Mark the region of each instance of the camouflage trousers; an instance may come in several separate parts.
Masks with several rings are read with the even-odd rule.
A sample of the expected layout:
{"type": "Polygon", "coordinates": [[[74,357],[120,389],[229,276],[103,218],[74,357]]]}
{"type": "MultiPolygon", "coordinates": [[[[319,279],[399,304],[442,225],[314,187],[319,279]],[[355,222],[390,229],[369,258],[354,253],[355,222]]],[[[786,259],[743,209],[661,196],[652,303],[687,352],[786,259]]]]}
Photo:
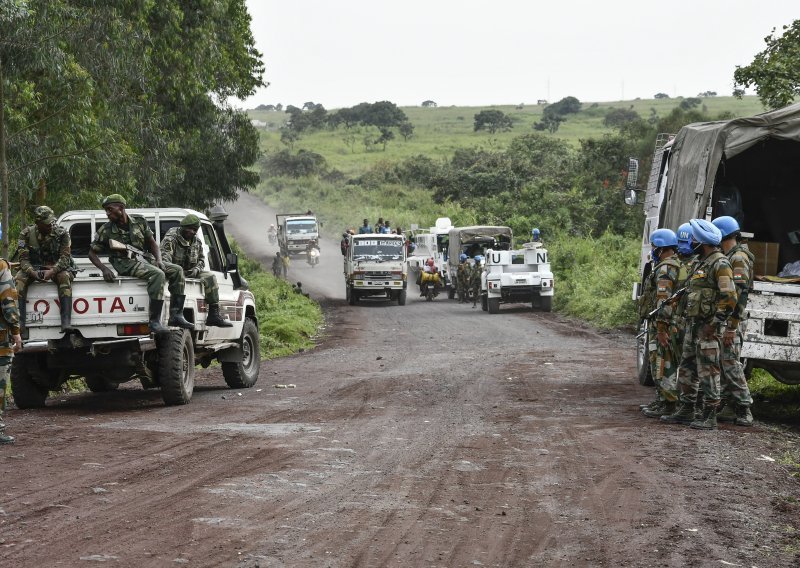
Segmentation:
{"type": "MultiPolygon", "coordinates": [[[[52,281],[58,286],[58,297],[72,297],[72,283],[73,277],[72,272],[65,270],[59,272],[54,275],[52,281]]],[[[15,276],[15,285],[20,299],[25,298],[28,286],[36,280],[33,277],[19,270],[15,276]]]]}
{"type": "Polygon", "coordinates": [[[650,365],[651,373],[660,398],[670,402],[678,401],[678,367],[682,350],[683,330],[681,325],[670,325],[668,346],[663,346],[657,341],[655,325],[648,328],[650,365]]]}
{"type": "Polygon", "coordinates": [[[740,358],[742,343],[742,331],[738,329],[732,346],[722,346],[721,365],[722,370],[721,381],[722,398],[742,406],[748,406],[752,405],[752,400],[742,364],[740,358]]]}
{"type": "Polygon", "coordinates": [[[164,284],[168,281],[170,294],[183,296],[185,291],[185,282],[183,270],[180,266],[169,263],[164,263],[167,271],[163,271],[156,266],[147,262],[130,259],[112,257],[111,264],[120,275],[136,277],[147,281],[147,290],[150,300],[164,300],[164,284]]]}
{"type": "Polygon", "coordinates": [[[207,305],[219,304],[219,288],[214,274],[210,272],[204,271],[200,273],[199,278],[204,290],[204,298],[207,305]]]}
{"type": "Polygon", "coordinates": [[[7,385],[9,381],[11,364],[11,357],[4,356],[0,358],[0,422],[2,422],[2,414],[6,407],[6,401],[7,385]]]}
{"type": "Polygon", "coordinates": [[[462,278],[456,278],[456,284],[459,300],[463,301],[467,301],[467,295],[468,287],[466,279],[462,278]]]}
{"type": "Polygon", "coordinates": [[[710,339],[701,338],[700,333],[705,322],[694,320],[687,325],[683,345],[681,362],[679,368],[678,386],[680,393],[680,401],[687,404],[695,404],[700,389],[702,389],[705,404],[709,406],[718,406],[720,401],[720,367],[721,341],[718,333],[710,339]]]}

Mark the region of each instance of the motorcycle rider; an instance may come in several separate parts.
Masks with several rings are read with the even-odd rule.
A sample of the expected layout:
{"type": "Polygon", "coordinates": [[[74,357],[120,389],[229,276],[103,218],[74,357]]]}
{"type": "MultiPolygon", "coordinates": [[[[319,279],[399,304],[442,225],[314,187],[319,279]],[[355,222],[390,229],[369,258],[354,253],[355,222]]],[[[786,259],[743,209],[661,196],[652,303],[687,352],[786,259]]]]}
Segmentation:
{"type": "Polygon", "coordinates": [[[270,244],[273,244],[277,242],[277,229],[274,224],[270,224],[270,226],[268,230],[268,240],[270,244]]]}
{"type": "Polygon", "coordinates": [[[420,280],[420,285],[421,297],[426,296],[429,284],[435,287],[438,277],[438,271],[433,258],[429,258],[422,267],[422,272],[420,280]]]}
{"type": "Polygon", "coordinates": [[[318,244],[316,240],[312,239],[307,245],[305,250],[306,254],[307,262],[310,266],[319,263],[318,259],[320,254],[320,249],[318,244]]]}

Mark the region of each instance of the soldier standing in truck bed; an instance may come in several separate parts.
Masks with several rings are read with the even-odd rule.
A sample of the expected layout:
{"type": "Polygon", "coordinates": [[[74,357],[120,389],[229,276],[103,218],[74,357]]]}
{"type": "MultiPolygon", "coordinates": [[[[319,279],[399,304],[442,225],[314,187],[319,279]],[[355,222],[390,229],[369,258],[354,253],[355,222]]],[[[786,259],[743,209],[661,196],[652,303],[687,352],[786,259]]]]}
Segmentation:
{"type": "Polygon", "coordinates": [[[71,327],[73,264],[71,253],[71,241],[69,233],[63,228],[57,225],[53,210],[47,206],[39,206],[34,209],[34,224],[23,229],[18,240],[18,247],[20,267],[14,278],[19,299],[20,326],[25,327],[27,288],[33,282],[44,282],[51,281],[57,283],[61,320],[61,331],[65,333],[75,330],[71,327]]]}

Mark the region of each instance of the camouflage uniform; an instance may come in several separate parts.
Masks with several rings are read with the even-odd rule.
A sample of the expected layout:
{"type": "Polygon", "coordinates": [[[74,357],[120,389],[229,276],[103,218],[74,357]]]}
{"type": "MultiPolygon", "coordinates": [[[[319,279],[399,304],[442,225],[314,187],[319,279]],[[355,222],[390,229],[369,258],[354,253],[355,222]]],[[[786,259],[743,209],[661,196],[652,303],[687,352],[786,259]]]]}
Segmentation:
{"type": "Polygon", "coordinates": [[[101,226],[91,244],[91,250],[98,254],[108,252],[110,263],[119,275],[131,276],[147,280],[147,291],[151,300],[164,300],[164,283],[168,280],[170,294],[184,296],[185,281],[182,269],[177,265],[165,262],[165,272],[151,263],[152,255],[145,251],[145,243],[148,238],[153,238],[153,234],[143,216],[128,214],[129,223],[128,227],[122,227],[110,221],[101,226]],[[109,243],[111,239],[136,247],[145,253],[146,262],[135,259],[129,258],[127,252],[110,251],[109,243]]]}
{"type": "Polygon", "coordinates": [[[722,397],[741,406],[748,407],[753,403],[740,359],[742,340],[742,326],[747,318],[746,308],[748,299],[749,291],[753,281],[753,267],[754,257],[745,244],[738,244],[726,253],[733,271],[733,280],[738,296],[735,308],[727,322],[727,328],[737,331],[733,343],[730,347],[723,344],[721,360],[722,373],[722,397]]]}
{"type": "Polygon", "coordinates": [[[457,291],[460,303],[466,303],[468,295],[467,293],[469,285],[469,276],[470,268],[466,260],[458,264],[456,276],[456,281],[457,291]]]}
{"type": "MultiPolygon", "coordinates": [[[[660,331],[670,334],[673,317],[673,306],[669,304],[664,304],[654,317],[651,349],[654,356],[651,356],[651,373],[661,398],[668,402],[677,402],[677,368],[679,355],[678,346],[670,342],[666,347],[657,342],[656,333],[660,331]]],[[[655,293],[655,303],[654,308],[672,295],[678,288],[681,265],[677,257],[673,255],[657,264],[652,271],[650,276],[655,293]]]]}
{"type": "Polygon", "coordinates": [[[0,443],[13,443],[14,438],[4,434],[5,426],[2,419],[2,415],[5,408],[7,383],[10,373],[10,369],[13,352],[11,336],[20,334],[20,323],[17,305],[17,293],[7,260],[0,259],[0,443]]]}
{"type": "MultiPolygon", "coordinates": [[[[672,391],[678,394],[678,378],[677,369],[680,362],[688,321],[686,317],[687,294],[683,294],[675,304],[672,310],[672,319],[670,325],[670,334],[671,346],[676,356],[676,373],[662,379],[662,389],[672,391]]],[[[690,276],[692,275],[697,262],[697,255],[684,256],[680,255],[679,257],[681,264],[679,271],[677,288],[684,288],[688,286],[690,276]]]]}
{"type": "Polygon", "coordinates": [[[204,296],[207,304],[219,304],[219,288],[214,274],[205,270],[205,259],[201,240],[195,237],[190,242],[182,237],[180,227],[172,227],[166,234],[160,244],[162,259],[165,263],[172,263],[181,267],[185,274],[197,269],[197,275],[191,276],[199,278],[204,289],[204,296]]]}
{"type": "Polygon", "coordinates": [[[720,359],[721,345],[719,330],[733,312],[737,299],[736,290],[733,284],[733,272],[727,257],[716,249],[706,257],[700,259],[689,280],[686,304],[686,314],[688,321],[683,347],[679,378],[680,399],[683,404],[694,406],[698,393],[698,388],[702,388],[706,407],[715,410],[720,401],[720,359]],[[715,335],[710,338],[701,337],[704,325],[713,325],[716,329],[715,335]]]}
{"type": "Polygon", "coordinates": [[[480,296],[481,290],[481,278],[483,270],[482,265],[477,262],[471,267],[468,278],[468,286],[471,290],[473,295],[473,307],[475,307],[480,296]]]}

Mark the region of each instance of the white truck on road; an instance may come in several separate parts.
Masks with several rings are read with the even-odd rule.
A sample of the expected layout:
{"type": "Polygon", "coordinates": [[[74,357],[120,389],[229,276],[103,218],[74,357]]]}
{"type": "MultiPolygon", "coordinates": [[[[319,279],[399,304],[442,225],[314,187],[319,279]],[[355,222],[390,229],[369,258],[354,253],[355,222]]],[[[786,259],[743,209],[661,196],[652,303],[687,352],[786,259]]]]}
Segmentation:
{"type": "MultiPolygon", "coordinates": [[[[787,384],[800,384],[800,276],[797,263],[800,259],[800,196],[797,191],[800,174],[800,104],[746,118],[692,124],[682,127],[676,136],[658,135],[647,187],[643,190],[636,187],[637,160],[631,159],[624,201],[630,205],[643,202],[645,220],[640,258],[640,280],[634,284],[633,298],[638,298],[649,273],[649,236],[655,229],[664,227],[674,230],[692,218],[712,219],[724,214],[737,218],[743,232],[754,235],[747,245],[756,257],[754,271],[756,275],[747,305],[749,319],[744,327],[741,356],[746,362],[746,373],[754,367],[766,369],[778,380],[787,384]]],[[[648,346],[646,336],[640,333],[637,349],[638,382],[647,385],[652,384],[647,359],[648,346]]],[[[646,330],[647,322],[639,321],[640,332],[646,330]]]]}
{"type": "MultiPolygon", "coordinates": [[[[215,274],[219,288],[220,313],[232,323],[232,327],[206,327],[207,310],[200,279],[186,278],[184,317],[195,325],[194,331],[171,327],[169,333],[153,335],[149,328],[149,300],[144,280],[119,275],[113,283],[105,283],[101,271],[88,260],[89,245],[94,234],[108,219],[103,211],[87,210],[66,212],[57,221],[71,234],[73,258],[79,270],[73,284],[72,292],[74,333],[60,333],[60,313],[56,286],[51,283],[34,283],[28,288],[22,350],[12,361],[11,380],[16,404],[21,408],[44,407],[49,391],[56,390],[69,378],[84,377],[89,388],[96,392],[116,389],[123,382],[138,379],[144,388],[160,387],[163,400],[168,405],[188,403],[193,393],[195,364],[206,367],[214,361],[219,361],[225,382],[232,388],[252,387],[258,379],[260,362],[259,333],[254,296],[237,270],[237,255],[232,252],[224,231],[225,211],[219,206],[207,216],[197,211],[178,208],[156,209],[128,209],[129,213],[142,215],[147,219],[157,242],[188,213],[196,214],[201,222],[198,237],[203,241],[208,270],[215,274]]],[[[166,325],[168,310],[162,310],[162,324],[166,325]]]]}
{"type": "Polygon", "coordinates": [[[429,229],[416,230],[411,233],[415,247],[412,254],[407,257],[408,270],[411,281],[417,281],[425,263],[428,259],[433,258],[435,266],[438,268],[443,288],[448,291],[448,297],[452,299],[456,292],[455,284],[451,280],[447,262],[449,231],[453,228],[451,220],[446,217],[437,218],[435,225],[429,229]]]}
{"type": "Polygon", "coordinates": [[[361,298],[378,296],[397,301],[400,306],[406,305],[407,291],[407,271],[405,239],[403,235],[389,234],[359,234],[348,236],[344,258],[344,273],[346,288],[346,297],[349,304],[354,306],[361,298]]]}
{"type": "Polygon", "coordinates": [[[538,308],[547,312],[551,311],[554,292],[554,278],[550,268],[548,253],[540,242],[524,243],[523,249],[502,251],[487,250],[485,256],[485,264],[481,285],[481,308],[491,314],[498,314],[500,303],[530,303],[532,308],[538,308]]]}
{"type": "Polygon", "coordinates": [[[312,240],[319,243],[319,233],[320,225],[317,219],[313,214],[307,213],[285,213],[276,215],[277,227],[277,239],[281,254],[286,255],[296,255],[305,254],[308,245],[312,240]]]}

